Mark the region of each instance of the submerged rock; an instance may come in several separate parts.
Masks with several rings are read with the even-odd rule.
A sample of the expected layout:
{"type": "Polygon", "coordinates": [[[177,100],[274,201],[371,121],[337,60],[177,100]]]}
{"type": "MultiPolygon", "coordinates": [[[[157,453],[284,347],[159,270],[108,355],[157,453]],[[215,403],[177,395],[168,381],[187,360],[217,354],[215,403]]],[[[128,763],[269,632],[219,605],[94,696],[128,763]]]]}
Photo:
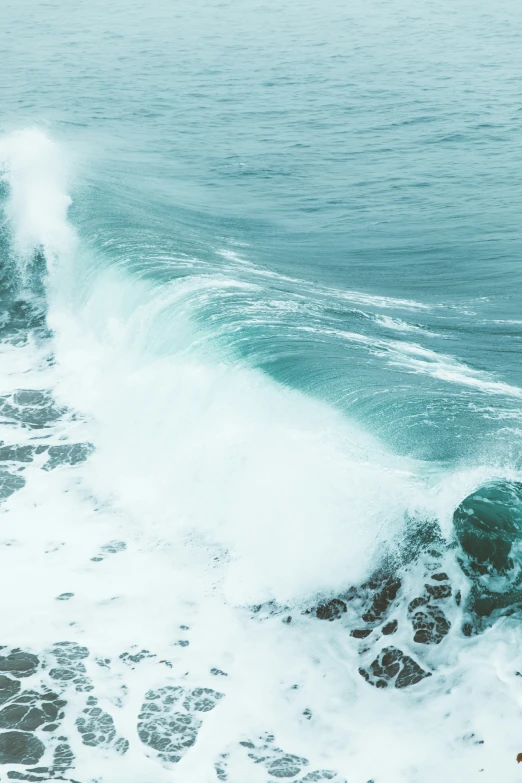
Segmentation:
{"type": "Polygon", "coordinates": [[[464,572],[473,582],[465,605],[469,616],[461,630],[468,636],[478,633],[500,616],[512,614],[522,609],[522,482],[497,481],[488,483],[464,499],[454,513],[454,526],[456,535],[464,553],[459,561],[464,572]]]}
{"type": "Polygon", "coordinates": [[[57,407],[50,392],[46,391],[26,389],[21,389],[11,395],[0,397],[0,417],[13,421],[25,428],[34,429],[40,429],[48,427],[56,422],[66,413],[65,409],[57,407]]]}
{"type": "Polygon", "coordinates": [[[24,487],[26,483],[24,477],[18,474],[14,474],[0,468],[0,501],[5,500],[13,494],[24,487]]]}
{"type": "Polygon", "coordinates": [[[61,466],[73,466],[81,463],[87,460],[94,450],[94,446],[89,443],[76,443],[72,444],[51,446],[48,449],[48,459],[42,469],[49,471],[61,466]]]}
{"type": "Polygon", "coordinates": [[[470,495],[458,506],[453,517],[455,532],[461,546],[478,571],[484,573],[490,567],[501,573],[514,567],[510,555],[514,544],[522,540],[522,483],[503,481],[488,483],[470,495]]]}

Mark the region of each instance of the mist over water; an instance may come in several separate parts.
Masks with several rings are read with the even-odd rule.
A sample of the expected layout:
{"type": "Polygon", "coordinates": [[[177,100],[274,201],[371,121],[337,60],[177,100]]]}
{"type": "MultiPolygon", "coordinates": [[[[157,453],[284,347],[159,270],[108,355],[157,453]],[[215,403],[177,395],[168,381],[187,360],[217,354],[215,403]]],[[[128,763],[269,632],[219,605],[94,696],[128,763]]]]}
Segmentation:
{"type": "Polygon", "coordinates": [[[28,0],[23,12],[9,0],[0,9],[2,52],[0,296],[0,567],[4,617],[0,655],[0,779],[111,783],[321,781],[356,783],[515,782],[520,775],[522,558],[520,232],[518,6],[507,0],[494,10],[465,4],[420,8],[411,2],[278,4],[97,2],[79,5],[28,0]]]}

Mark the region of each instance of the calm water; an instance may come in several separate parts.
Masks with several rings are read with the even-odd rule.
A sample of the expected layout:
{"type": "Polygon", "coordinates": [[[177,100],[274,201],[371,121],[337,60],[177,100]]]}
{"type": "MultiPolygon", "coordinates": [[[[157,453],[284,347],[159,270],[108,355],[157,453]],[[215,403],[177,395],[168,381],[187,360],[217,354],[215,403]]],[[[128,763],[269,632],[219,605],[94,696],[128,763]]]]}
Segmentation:
{"type": "Polygon", "coordinates": [[[0,733],[0,761],[80,781],[266,783],[279,777],[302,781],[431,783],[443,777],[450,781],[517,781],[521,687],[515,673],[521,640],[516,619],[496,616],[477,635],[462,632],[474,595],[453,540],[452,513],[465,496],[490,479],[520,480],[522,371],[522,8],[516,2],[214,2],[213,0],[4,0],[0,9],[1,160],[3,171],[1,412],[4,422],[0,494],[3,590],[11,597],[13,580],[24,583],[7,602],[4,644],[39,656],[20,687],[54,688],[67,704],[54,729],[11,722],[0,711],[0,729],[26,732],[19,738],[0,733]],[[349,634],[360,629],[365,607],[361,592],[335,622],[323,623],[304,613],[346,590],[361,587],[384,559],[402,582],[383,616],[370,621],[371,636],[349,634]],[[408,655],[427,677],[407,688],[372,688],[359,673],[388,645],[408,655]],[[447,626],[433,614],[425,622],[444,632],[432,645],[412,640],[412,601],[437,569],[450,577],[451,597],[430,593],[447,626]],[[398,633],[388,640],[376,620],[398,620],[398,633]],[[417,556],[398,555],[437,530],[417,556]],[[56,762],[56,746],[72,748],[68,764],[56,762]]]}

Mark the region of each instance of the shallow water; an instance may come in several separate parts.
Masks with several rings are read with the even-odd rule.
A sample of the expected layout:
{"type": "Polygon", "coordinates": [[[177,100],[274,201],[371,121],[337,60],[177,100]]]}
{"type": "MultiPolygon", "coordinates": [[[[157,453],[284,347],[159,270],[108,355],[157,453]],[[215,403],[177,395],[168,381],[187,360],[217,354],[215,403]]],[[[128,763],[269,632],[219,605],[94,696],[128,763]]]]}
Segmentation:
{"type": "Polygon", "coordinates": [[[0,299],[0,556],[4,619],[0,658],[0,759],[7,779],[156,783],[160,781],[266,783],[270,780],[399,783],[517,781],[521,741],[520,623],[522,547],[518,539],[522,378],[520,286],[521,212],[518,5],[508,0],[493,8],[467,3],[420,7],[409,0],[367,3],[154,2],[73,3],[5,0],[0,11],[2,61],[0,299]],[[494,499],[487,529],[472,516],[494,499]],[[467,518],[477,521],[478,539],[463,532],[467,518]]]}

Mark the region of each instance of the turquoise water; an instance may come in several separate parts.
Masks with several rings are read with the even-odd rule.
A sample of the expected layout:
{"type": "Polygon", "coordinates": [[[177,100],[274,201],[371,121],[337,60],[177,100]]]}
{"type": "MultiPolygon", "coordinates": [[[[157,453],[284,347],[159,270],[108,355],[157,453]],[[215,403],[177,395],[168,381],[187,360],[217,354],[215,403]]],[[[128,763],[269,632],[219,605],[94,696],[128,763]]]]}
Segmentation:
{"type": "Polygon", "coordinates": [[[518,185],[520,113],[517,22],[521,16],[515,3],[502,3],[498,9],[445,3],[421,10],[411,3],[246,4],[222,3],[92,3],[85,5],[27,2],[22,16],[14,3],[3,4],[3,126],[8,129],[41,124],[80,158],[71,216],[83,238],[110,238],[118,248],[107,253],[108,265],[128,256],[129,264],[163,281],[169,270],[154,268],[154,253],[184,252],[228,276],[239,272],[225,267],[216,250],[243,247],[245,259],[267,270],[316,285],[313,307],[307,300],[274,320],[271,301],[292,302],[296,283],[275,278],[228,313],[216,302],[221,329],[236,328],[234,345],[245,360],[280,380],[337,404],[400,450],[430,459],[472,458],[478,436],[493,437],[516,412],[517,400],[434,375],[438,358],[426,358],[415,373],[332,334],[331,330],[362,332],[372,340],[411,342],[517,387],[521,382],[517,353],[519,336],[520,189],[518,185]],[[367,307],[343,295],[352,291],[420,303],[421,307],[367,307]],[[375,314],[399,319],[418,331],[373,320],[375,314]],[[313,334],[298,331],[303,321],[317,329],[313,334]],[[492,406],[495,421],[483,414],[492,406]]]}
{"type": "MultiPolygon", "coordinates": [[[[466,566],[453,532],[453,513],[464,499],[488,481],[520,482],[522,233],[520,8],[511,0],[498,3],[298,2],[133,1],[4,0],[0,11],[2,170],[2,390],[5,542],[20,542],[1,556],[7,583],[18,569],[26,586],[12,605],[5,644],[44,657],[61,639],[85,646],[87,672],[99,703],[130,747],[124,752],[106,726],[100,742],[73,739],[75,712],[67,707],[63,733],[74,752],[71,780],[152,783],[168,780],[264,783],[280,776],[304,782],[313,770],[332,770],[329,780],[357,783],[517,780],[518,683],[518,542],[503,559],[511,574],[466,566]],[[199,732],[197,696],[182,696],[195,745],[189,752],[156,747],[135,731],[146,689],[209,688],[213,726],[199,732]],[[367,579],[383,565],[402,579],[397,602],[370,622],[372,637],[359,642],[362,592],[336,622],[311,625],[306,611],[353,588],[379,592],[367,579]],[[359,674],[391,641],[376,628],[382,618],[399,622],[393,644],[421,667],[425,678],[404,690],[371,688],[359,674]],[[427,618],[432,645],[410,638],[421,627],[408,608],[437,569],[450,575],[452,604],[427,618]],[[474,615],[477,590],[502,595],[485,624],[474,615]],[[173,626],[194,629],[195,643],[179,646],[173,626]],[[148,653],[127,667],[135,647],[148,653]],[[50,396],[17,398],[21,389],[50,396]],[[112,541],[126,546],[99,556],[112,541]],[[64,549],[51,565],[42,555],[64,549]],[[377,761],[372,743],[386,749],[377,761]],[[57,606],[56,595],[74,593],[57,606]]],[[[40,736],[50,760],[58,741],[52,732],[40,736]]],[[[46,770],[66,773],[45,756],[46,770]]]]}

